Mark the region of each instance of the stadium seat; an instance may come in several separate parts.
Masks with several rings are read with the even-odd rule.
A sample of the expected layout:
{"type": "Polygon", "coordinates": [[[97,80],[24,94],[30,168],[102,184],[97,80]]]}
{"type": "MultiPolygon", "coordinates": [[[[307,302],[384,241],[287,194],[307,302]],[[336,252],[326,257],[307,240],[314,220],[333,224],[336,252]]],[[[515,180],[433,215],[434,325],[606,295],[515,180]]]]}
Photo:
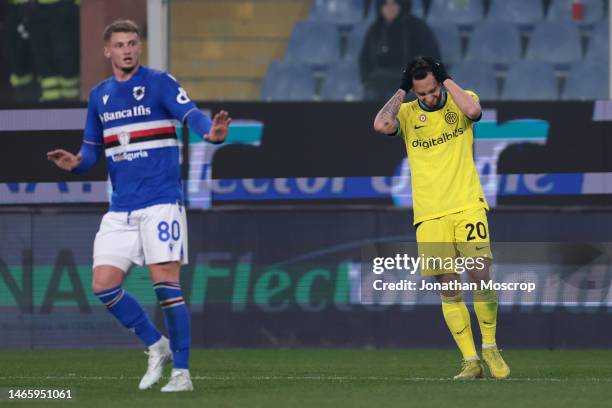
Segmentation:
{"type": "Polygon", "coordinates": [[[290,39],[285,57],[286,60],[292,62],[300,62],[319,67],[328,65],[340,59],[339,33],[336,25],[330,22],[307,20],[302,20],[296,24],[290,39]]]}
{"type": "Polygon", "coordinates": [[[580,33],[576,24],[572,22],[546,21],[535,26],[533,33],[532,33],[525,59],[529,60],[547,62],[557,64],[570,64],[581,59],[582,57],[580,33]]]}
{"type": "Polygon", "coordinates": [[[442,60],[446,63],[452,64],[452,63],[460,61],[462,58],[461,43],[461,35],[456,25],[452,24],[435,24],[428,23],[435,35],[442,54],[442,60]]]}
{"type": "Polygon", "coordinates": [[[488,21],[475,27],[471,35],[469,44],[465,59],[491,63],[506,64],[511,64],[521,60],[521,42],[520,33],[516,25],[507,22],[499,21],[494,22],[488,21]]]}
{"type": "Polygon", "coordinates": [[[566,81],[562,99],[567,100],[587,100],[608,99],[608,74],[608,66],[602,62],[592,62],[588,63],[580,63],[574,64],[568,74],[566,81]]]}
{"type": "Polygon", "coordinates": [[[453,65],[450,74],[462,88],[473,91],[478,94],[481,100],[495,100],[498,98],[497,93],[497,82],[495,70],[493,64],[482,63],[474,61],[467,61],[453,65]]]}
{"type": "Polygon", "coordinates": [[[481,21],[484,15],[483,0],[432,0],[428,15],[428,22],[433,23],[452,23],[463,26],[471,26],[481,21]]]}
{"type": "Polygon", "coordinates": [[[336,101],[350,101],[361,100],[363,97],[363,88],[359,76],[358,66],[355,62],[349,61],[345,61],[331,66],[327,72],[322,86],[321,95],[323,100],[336,101]]]}
{"type": "Polygon", "coordinates": [[[492,0],[489,13],[487,18],[491,21],[499,21],[508,22],[521,25],[533,25],[544,19],[544,7],[541,0],[492,0]]]}
{"type": "MultiPolygon", "coordinates": [[[[553,21],[569,21],[573,20],[573,16],[572,9],[574,0],[551,0],[547,15],[547,19],[553,21]]],[[[577,22],[582,23],[591,24],[600,20],[604,17],[604,5],[603,0],[579,0],[583,5],[583,19],[577,22]]]]}
{"type": "Polygon", "coordinates": [[[364,0],[314,0],[308,18],[311,20],[330,22],[342,26],[351,26],[359,22],[363,19],[364,5],[364,0]]]}
{"type": "Polygon", "coordinates": [[[501,96],[502,100],[558,100],[558,81],[552,64],[533,61],[523,61],[512,66],[509,70],[506,77],[501,96]]]}
{"type": "Polygon", "coordinates": [[[607,20],[597,23],[591,33],[589,43],[585,57],[585,61],[598,61],[607,64],[609,60],[609,25],[607,20]]]}
{"type": "Polygon", "coordinates": [[[361,52],[366,33],[371,25],[366,21],[359,24],[354,25],[347,38],[346,50],[344,54],[344,60],[348,60],[357,61],[361,52]]]}
{"type": "Polygon", "coordinates": [[[271,101],[300,101],[313,100],[315,95],[315,83],[313,78],[311,69],[307,66],[301,63],[293,63],[289,62],[273,61],[268,68],[267,72],[262,85],[261,99],[271,101]]]}

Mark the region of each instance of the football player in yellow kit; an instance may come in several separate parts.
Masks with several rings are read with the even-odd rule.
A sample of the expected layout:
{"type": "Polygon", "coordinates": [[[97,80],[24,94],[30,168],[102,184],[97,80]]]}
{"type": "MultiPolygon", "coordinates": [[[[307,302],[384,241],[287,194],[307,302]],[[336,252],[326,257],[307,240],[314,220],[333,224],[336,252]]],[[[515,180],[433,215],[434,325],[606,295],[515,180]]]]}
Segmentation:
{"type": "MultiPolygon", "coordinates": [[[[483,340],[482,350],[483,358],[494,378],[505,379],[511,374],[497,347],[495,337],[498,305],[495,290],[481,288],[482,282],[490,281],[489,272],[492,256],[490,249],[487,216],[488,207],[474,162],[473,151],[474,138],[473,126],[482,116],[478,95],[473,92],[462,89],[449,75],[441,62],[428,57],[417,57],[404,71],[400,88],[376,115],[374,127],[377,132],[401,137],[405,142],[411,171],[414,217],[419,253],[428,256],[478,257],[484,261],[480,269],[476,268],[467,271],[472,281],[481,285],[474,293],[474,306],[483,340]],[[403,103],[405,95],[411,90],[416,94],[417,100],[403,103]]],[[[454,379],[471,379],[484,377],[484,370],[476,350],[471,329],[469,312],[463,300],[463,292],[453,284],[459,281],[459,275],[453,270],[422,268],[422,275],[436,277],[442,288],[441,295],[443,317],[463,356],[463,368],[454,379]]]]}

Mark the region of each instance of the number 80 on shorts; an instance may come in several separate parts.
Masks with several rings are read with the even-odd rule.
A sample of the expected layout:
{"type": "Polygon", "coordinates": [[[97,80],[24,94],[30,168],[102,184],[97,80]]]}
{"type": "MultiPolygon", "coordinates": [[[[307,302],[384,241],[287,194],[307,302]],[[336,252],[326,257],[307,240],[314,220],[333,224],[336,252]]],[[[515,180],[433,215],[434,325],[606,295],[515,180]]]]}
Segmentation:
{"type": "Polygon", "coordinates": [[[180,238],[180,225],[178,221],[174,220],[170,224],[164,220],[160,222],[157,227],[159,240],[163,242],[167,242],[171,237],[173,241],[178,241],[180,238]]]}

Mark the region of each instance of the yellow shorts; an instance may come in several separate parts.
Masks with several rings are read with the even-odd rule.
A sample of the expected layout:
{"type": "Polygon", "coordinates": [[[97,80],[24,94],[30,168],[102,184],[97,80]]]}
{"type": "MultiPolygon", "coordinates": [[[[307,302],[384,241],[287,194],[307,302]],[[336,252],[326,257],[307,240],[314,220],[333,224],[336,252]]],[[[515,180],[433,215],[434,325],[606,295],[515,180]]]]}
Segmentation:
{"type": "Polygon", "coordinates": [[[486,210],[482,208],[476,208],[448,215],[440,218],[424,221],[417,226],[416,235],[419,253],[427,262],[422,261],[421,276],[431,276],[449,273],[462,273],[472,265],[478,268],[484,258],[492,259],[489,237],[489,231],[486,210]]]}

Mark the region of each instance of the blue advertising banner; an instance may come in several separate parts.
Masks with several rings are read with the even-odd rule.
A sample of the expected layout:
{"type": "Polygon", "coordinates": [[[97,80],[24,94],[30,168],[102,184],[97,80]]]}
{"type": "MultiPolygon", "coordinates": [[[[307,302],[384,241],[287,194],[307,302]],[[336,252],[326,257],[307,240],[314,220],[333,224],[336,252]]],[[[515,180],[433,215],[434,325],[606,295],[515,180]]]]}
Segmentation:
{"type": "MultiPolygon", "coordinates": [[[[222,108],[231,112],[234,118],[226,144],[219,146],[207,144],[192,132],[182,138],[188,142],[185,178],[185,189],[190,207],[206,209],[216,205],[304,204],[331,203],[412,207],[410,172],[403,142],[397,138],[389,138],[376,134],[372,128],[372,120],[379,106],[369,103],[244,103],[216,104],[207,107],[206,114],[222,108]]],[[[612,146],[608,139],[612,125],[607,116],[604,102],[549,102],[545,103],[499,103],[486,105],[482,120],[475,125],[474,158],[489,204],[606,204],[612,202],[612,146]]],[[[75,152],[80,146],[84,109],[0,110],[0,135],[8,147],[7,159],[0,164],[0,204],[73,203],[104,203],[109,200],[105,164],[102,159],[88,174],[77,176],[60,171],[45,160],[45,151],[62,146],[75,152]]],[[[177,134],[182,135],[184,130],[177,128],[177,134]]]]}

